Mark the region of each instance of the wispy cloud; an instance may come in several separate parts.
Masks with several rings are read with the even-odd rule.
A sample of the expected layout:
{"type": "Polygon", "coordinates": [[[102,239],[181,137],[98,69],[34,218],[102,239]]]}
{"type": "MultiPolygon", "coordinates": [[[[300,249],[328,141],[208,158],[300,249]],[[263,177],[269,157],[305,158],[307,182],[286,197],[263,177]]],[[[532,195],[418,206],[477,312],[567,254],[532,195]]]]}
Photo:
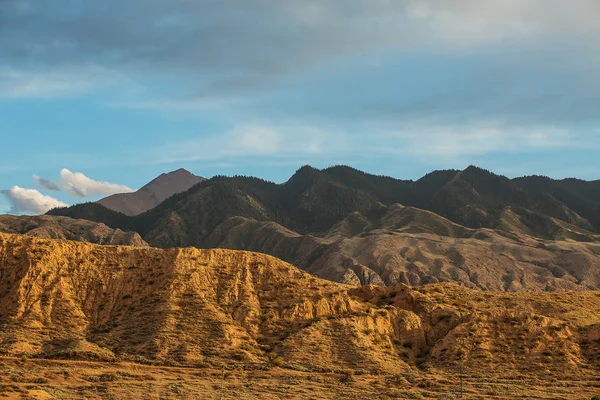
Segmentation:
{"type": "Polygon", "coordinates": [[[446,160],[464,160],[489,154],[539,152],[562,148],[585,148],[600,147],[600,142],[584,142],[578,135],[571,131],[552,127],[540,126],[517,127],[489,121],[484,122],[445,126],[436,125],[420,124],[393,132],[388,132],[383,135],[385,142],[397,144],[380,151],[396,152],[415,157],[433,157],[446,160]]]}
{"type": "Polygon", "coordinates": [[[257,159],[263,157],[283,158],[302,155],[316,157],[329,153],[336,141],[339,150],[344,144],[343,135],[334,131],[325,131],[317,127],[298,125],[282,125],[274,126],[258,124],[245,124],[233,128],[225,133],[201,137],[195,140],[169,143],[159,147],[145,150],[139,159],[150,160],[154,164],[196,161],[230,160],[237,158],[244,158],[257,159]]]}
{"type": "Polygon", "coordinates": [[[545,35],[552,36],[560,35],[584,38],[597,42],[599,37],[600,31],[594,15],[600,11],[600,5],[595,0],[584,0],[566,4],[561,0],[493,0],[489,1],[467,0],[409,0],[407,9],[409,15],[413,21],[421,23],[426,27],[430,37],[457,47],[470,47],[484,45],[513,38],[528,39],[545,35]]]}
{"type": "Polygon", "coordinates": [[[42,187],[47,190],[54,191],[61,191],[60,185],[54,182],[36,175],[33,175],[33,180],[39,184],[42,187]]]}
{"type": "Polygon", "coordinates": [[[46,212],[53,208],[67,206],[69,205],[52,197],[44,195],[37,190],[33,189],[25,189],[18,186],[15,186],[8,190],[1,190],[0,192],[10,201],[10,213],[19,214],[28,213],[41,214],[46,212]]]}
{"type": "Polygon", "coordinates": [[[78,95],[96,88],[114,84],[123,80],[114,73],[110,72],[103,68],[95,66],[81,66],[76,68],[64,69],[52,69],[40,71],[11,68],[0,68],[0,99],[50,99],[78,95]]]}
{"type": "Polygon", "coordinates": [[[57,182],[53,181],[33,175],[33,178],[39,185],[48,190],[55,191],[62,191],[67,193],[74,197],[83,198],[87,198],[90,194],[97,195],[109,195],[117,193],[123,193],[134,191],[127,186],[108,182],[101,182],[90,178],[80,172],[73,172],[65,168],[60,171],[61,180],[57,182]]]}

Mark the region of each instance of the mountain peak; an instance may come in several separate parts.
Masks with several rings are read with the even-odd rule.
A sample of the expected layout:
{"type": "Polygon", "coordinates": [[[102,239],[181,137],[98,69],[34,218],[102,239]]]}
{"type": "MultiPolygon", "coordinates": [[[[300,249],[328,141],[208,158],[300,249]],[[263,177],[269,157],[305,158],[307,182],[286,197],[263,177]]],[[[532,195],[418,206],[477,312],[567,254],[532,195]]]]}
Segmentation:
{"type": "Polygon", "coordinates": [[[162,173],[156,178],[154,180],[164,177],[169,176],[182,176],[186,175],[189,176],[193,176],[193,174],[189,171],[183,168],[179,168],[179,169],[164,173],[162,173]]]}
{"type": "Polygon", "coordinates": [[[301,185],[308,184],[316,179],[319,175],[321,171],[309,165],[304,165],[295,172],[285,184],[292,184],[301,185]]]}
{"type": "Polygon", "coordinates": [[[490,174],[494,175],[491,172],[483,168],[474,165],[470,165],[462,171],[465,173],[483,173],[490,174]]]}
{"type": "Polygon", "coordinates": [[[116,194],[102,199],[97,202],[112,210],[117,211],[130,216],[137,215],[155,207],[163,201],[175,194],[185,191],[195,185],[205,180],[205,178],[195,175],[183,168],[166,173],[161,174],[137,191],[133,193],[116,194]]]}

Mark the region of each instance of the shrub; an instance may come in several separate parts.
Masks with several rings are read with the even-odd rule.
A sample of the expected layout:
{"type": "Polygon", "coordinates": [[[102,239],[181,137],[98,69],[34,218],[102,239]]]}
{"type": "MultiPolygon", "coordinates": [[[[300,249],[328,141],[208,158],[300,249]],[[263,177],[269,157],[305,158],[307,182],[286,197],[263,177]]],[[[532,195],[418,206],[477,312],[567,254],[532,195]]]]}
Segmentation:
{"type": "Polygon", "coordinates": [[[272,364],[278,367],[283,367],[285,364],[285,362],[282,357],[278,356],[271,360],[272,364]]]}
{"type": "Polygon", "coordinates": [[[341,379],[339,380],[342,382],[351,382],[353,379],[354,375],[354,371],[351,369],[345,369],[341,371],[342,375],[341,379]]]}

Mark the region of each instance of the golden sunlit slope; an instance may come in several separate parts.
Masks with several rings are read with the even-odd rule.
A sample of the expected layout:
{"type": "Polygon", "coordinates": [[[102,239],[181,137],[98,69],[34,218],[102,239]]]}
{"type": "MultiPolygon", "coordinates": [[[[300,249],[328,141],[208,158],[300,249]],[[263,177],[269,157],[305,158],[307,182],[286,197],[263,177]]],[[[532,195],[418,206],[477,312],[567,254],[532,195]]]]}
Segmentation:
{"type": "Polygon", "coordinates": [[[0,232],[15,234],[23,234],[41,238],[71,240],[75,240],[99,244],[118,245],[126,245],[148,247],[148,244],[135,232],[125,232],[119,229],[114,229],[110,228],[104,224],[82,219],[75,219],[67,217],[45,215],[31,216],[23,215],[19,216],[11,215],[0,215],[0,232]]]}
{"type": "Polygon", "coordinates": [[[267,255],[234,250],[162,249],[91,245],[86,243],[40,239],[17,235],[0,234],[0,352],[5,355],[69,359],[128,360],[156,364],[199,366],[237,365],[261,369],[275,365],[302,371],[326,372],[351,370],[357,373],[401,373],[419,368],[452,368],[459,361],[480,371],[513,370],[541,373],[550,367],[597,374],[600,367],[600,292],[528,293],[484,292],[450,284],[438,284],[412,288],[401,284],[394,287],[367,286],[355,288],[318,279],[286,263],[267,255]]]}

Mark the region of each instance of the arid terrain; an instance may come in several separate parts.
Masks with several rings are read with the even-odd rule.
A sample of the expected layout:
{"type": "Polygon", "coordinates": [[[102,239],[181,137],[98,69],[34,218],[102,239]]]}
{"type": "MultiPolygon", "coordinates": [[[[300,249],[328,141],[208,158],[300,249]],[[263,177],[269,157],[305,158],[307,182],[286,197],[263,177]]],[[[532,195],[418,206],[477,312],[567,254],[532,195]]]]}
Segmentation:
{"type": "Polygon", "coordinates": [[[166,367],[123,362],[102,362],[51,360],[23,360],[11,358],[0,358],[0,399],[168,399],[247,400],[260,398],[269,400],[290,399],[304,400],[309,399],[350,399],[357,400],[380,399],[453,399],[459,397],[473,399],[589,399],[600,391],[600,383],[596,375],[575,375],[548,370],[543,376],[538,373],[493,373],[470,370],[451,369],[422,372],[413,369],[397,375],[352,374],[327,372],[303,372],[277,367],[259,370],[166,367]]]}
{"type": "Polygon", "coordinates": [[[98,244],[115,245],[125,245],[147,247],[149,246],[136,232],[124,232],[119,229],[112,229],[102,223],[98,223],[82,219],[74,219],[66,217],[46,216],[47,215],[30,216],[0,215],[0,232],[15,234],[21,234],[35,237],[44,238],[66,240],[74,240],[98,244]]]}
{"type": "Polygon", "coordinates": [[[321,280],[271,256],[232,250],[165,249],[110,246],[0,234],[0,308],[1,396],[17,398],[257,398],[357,398],[452,398],[460,388],[460,376],[464,377],[463,389],[470,398],[590,398],[600,390],[600,291],[516,293],[473,290],[453,283],[432,284],[413,288],[400,284],[390,287],[355,287],[321,280]]]}

